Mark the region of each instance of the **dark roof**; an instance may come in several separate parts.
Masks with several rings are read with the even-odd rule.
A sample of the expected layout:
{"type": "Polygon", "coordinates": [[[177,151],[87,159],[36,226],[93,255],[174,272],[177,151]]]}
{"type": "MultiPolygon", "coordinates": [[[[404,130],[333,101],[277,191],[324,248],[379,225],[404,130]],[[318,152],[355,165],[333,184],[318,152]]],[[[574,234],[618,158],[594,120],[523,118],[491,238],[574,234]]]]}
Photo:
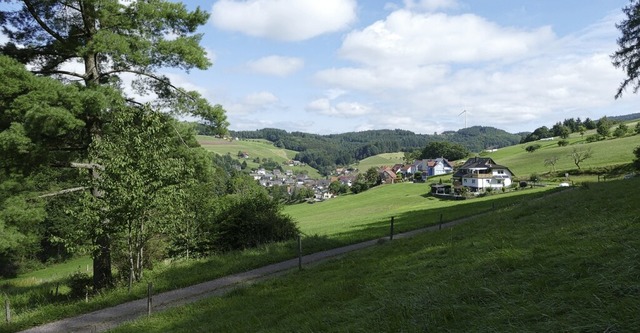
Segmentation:
{"type": "Polygon", "coordinates": [[[479,169],[485,168],[490,170],[493,169],[505,169],[509,171],[514,177],[515,175],[508,167],[497,164],[494,160],[490,158],[475,157],[467,160],[458,170],[452,177],[461,177],[468,173],[465,170],[475,168],[481,168],[479,169]]]}

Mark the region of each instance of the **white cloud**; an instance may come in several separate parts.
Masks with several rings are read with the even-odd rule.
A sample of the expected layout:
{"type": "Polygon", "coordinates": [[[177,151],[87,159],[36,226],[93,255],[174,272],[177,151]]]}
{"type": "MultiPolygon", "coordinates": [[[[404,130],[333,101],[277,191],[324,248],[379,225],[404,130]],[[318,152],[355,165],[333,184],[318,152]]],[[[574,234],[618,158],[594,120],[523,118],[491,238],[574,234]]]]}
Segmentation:
{"type": "Polygon", "coordinates": [[[357,102],[340,102],[333,106],[331,102],[328,98],[320,98],[311,102],[307,105],[306,110],[311,112],[315,112],[323,115],[350,118],[367,115],[373,112],[373,108],[357,102]]]}
{"type": "Polygon", "coordinates": [[[460,6],[457,0],[453,0],[404,0],[405,7],[408,9],[420,9],[429,11],[433,11],[447,9],[454,9],[460,6]]]}
{"type": "Polygon", "coordinates": [[[283,77],[291,74],[301,69],[304,65],[304,61],[301,58],[277,56],[273,55],[254,60],[247,63],[247,67],[253,71],[258,73],[283,77]]]}
{"type": "MultiPolygon", "coordinates": [[[[587,117],[598,118],[613,110],[628,110],[636,112],[632,107],[640,96],[626,95],[624,101],[614,101],[615,90],[624,75],[612,66],[609,56],[615,49],[615,41],[618,33],[614,23],[619,21],[619,15],[613,15],[571,35],[557,37],[550,27],[526,30],[505,27],[474,15],[421,14],[401,8],[389,14],[386,18],[347,35],[339,52],[341,56],[355,62],[350,66],[323,69],[315,74],[316,80],[332,89],[343,89],[356,92],[369,105],[376,105],[375,112],[366,113],[369,117],[357,127],[361,129],[382,128],[402,128],[425,134],[464,127],[464,121],[459,115],[462,110],[467,109],[467,125],[493,126],[514,132],[532,130],[541,125],[550,126],[557,121],[572,117],[587,117]]],[[[327,114],[338,114],[338,108],[329,99],[315,101],[306,108],[327,114]]],[[[354,103],[362,103],[359,99],[351,98],[354,103]]]]}
{"type": "Polygon", "coordinates": [[[339,31],[348,27],[356,18],[356,0],[250,0],[245,1],[229,0],[219,0],[213,6],[211,12],[211,20],[214,26],[224,30],[237,31],[255,37],[263,37],[283,41],[300,41],[312,38],[327,33],[339,31]]]}
{"type": "Polygon", "coordinates": [[[270,92],[263,91],[249,94],[244,97],[239,101],[229,103],[225,105],[225,109],[231,114],[238,115],[245,115],[257,112],[264,111],[276,105],[280,102],[279,98],[270,92]]]}
{"type": "Polygon", "coordinates": [[[378,66],[385,63],[391,66],[404,65],[427,65],[443,63],[475,63],[489,61],[516,59],[540,52],[555,37],[550,27],[543,27],[533,31],[527,31],[502,27],[483,18],[472,14],[453,16],[440,13],[434,14],[422,14],[404,10],[397,10],[389,15],[385,20],[378,21],[362,30],[353,31],[347,35],[339,52],[343,57],[365,65],[378,66]]]}

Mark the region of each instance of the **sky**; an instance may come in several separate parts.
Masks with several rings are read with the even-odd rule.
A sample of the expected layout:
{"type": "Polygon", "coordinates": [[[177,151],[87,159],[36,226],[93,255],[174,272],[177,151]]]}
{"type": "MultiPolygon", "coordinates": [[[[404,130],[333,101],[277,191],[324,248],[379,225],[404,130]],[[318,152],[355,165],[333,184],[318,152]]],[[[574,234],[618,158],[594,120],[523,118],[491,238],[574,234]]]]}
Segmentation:
{"type": "Polygon", "coordinates": [[[378,129],[403,129],[422,134],[432,134],[474,126],[491,126],[513,133],[534,130],[570,118],[592,119],[638,112],[639,97],[628,90],[619,100],[613,97],[624,76],[623,71],[612,66],[610,55],[617,49],[616,40],[620,34],[614,25],[623,19],[622,9],[629,0],[249,0],[184,0],[189,9],[200,8],[210,13],[210,21],[198,30],[213,66],[208,69],[186,72],[167,70],[166,74],[179,86],[200,92],[212,104],[221,104],[226,111],[231,130],[254,130],[268,127],[319,134],[329,134],[378,129]]]}

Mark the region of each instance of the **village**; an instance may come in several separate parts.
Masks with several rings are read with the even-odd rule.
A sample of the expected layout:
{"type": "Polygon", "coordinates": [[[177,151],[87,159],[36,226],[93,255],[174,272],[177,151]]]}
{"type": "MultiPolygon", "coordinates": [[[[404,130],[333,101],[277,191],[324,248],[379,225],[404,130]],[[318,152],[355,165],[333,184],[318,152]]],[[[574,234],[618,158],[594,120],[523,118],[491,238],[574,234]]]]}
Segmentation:
{"type": "MultiPolygon", "coordinates": [[[[513,182],[514,173],[507,167],[497,164],[492,158],[472,157],[456,169],[447,159],[443,158],[416,160],[410,164],[396,164],[390,167],[386,166],[377,169],[379,184],[392,184],[400,182],[408,182],[425,183],[431,177],[451,174],[451,182],[446,184],[431,184],[431,193],[438,195],[453,195],[461,189],[474,193],[480,193],[509,187],[513,182]]],[[[278,169],[268,170],[261,168],[251,172],[250,176],[265,188],[284,187],[289,195],[304,188],[309,195],[307,199],[316,202],[334,198],[338,194],[330,189],[330,185],[335,182],[350,189],[361,170],[346,168],[337,168],[332,176],[325,179],[313,179],[305,174],[296,174],[291,170],[282,171],[278,169]]],[[[300,161],[288,161],[283,165],[288,166],[300,165],[300,161]]]]}

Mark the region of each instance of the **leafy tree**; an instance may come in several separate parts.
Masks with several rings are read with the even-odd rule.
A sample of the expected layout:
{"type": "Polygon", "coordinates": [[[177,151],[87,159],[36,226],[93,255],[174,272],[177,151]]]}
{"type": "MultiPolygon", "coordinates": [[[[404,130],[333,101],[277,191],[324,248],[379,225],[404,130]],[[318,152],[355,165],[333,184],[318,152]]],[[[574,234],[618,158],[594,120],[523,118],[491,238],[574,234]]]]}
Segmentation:
{"type": "Polygon", "coordinates": [[[633,152],[635,156],[635,158],[633,162],[634,165],[637,170],[640,170],[640,146],[639,146],[635,148],[633,152]]]}
{"type": "Polygon", "coordinates": [[[330,192],[334,194],[335,195],[346,194],[348,191],[348,185],[344,184],[339,181],[334,181],[330,183],[329,188],[330,192]]]}
{"type": "Polygon", "coordinates": [[[581,137],[584,137],[584,135],[587,129],[586,128],[584,125],[581,125],[579,126],[577,131],[580,133],[581,137]]]}
{"type": "Polygon", "coordinates": [[[587,117],[583,123],[583,124],[587,130],[591,130],[596,129],[597,125],[595,121],[587,117]]]}
{"type": "Polygon", "coordinates": [[[605,138],[609,136],[610,134],[610,129],[612,125],[612,122],[605,116],[598,120],[596,127],[597,132],[601,137],[605,138]]]}
{"type": "Polygon", "coordinates": [[[442,157],[448,160],[458,160],[464,158],[470,154],[469,150],[459,144],[443,141],[438,142],[432,142],[428,143],[426,147],[422,151],[420,158],[423,159],[433,159],[442,157]]]}
{"type": "Polygon", "coordinates": [[[563,147],[568,145],[569,143],[569,141],[567,140],[561,139],[563,140],[559,140],[557,144],[559,145],[557,146],[563,147]]]}
{"type": "Polygon", "coordinates": [[[120,265],[128,268],[130,281],[139,281],[142,277],[143,269],[152,265],[152,258],[145,257],[145,253],[149,253],[148,245],[152,237],[172,228],[172,221],[183,221],[190,217],[180,203],[187,198],[187,185],[194,181],[195,170],[184,154],[193,154],[189,146],[180,153],[180,145],[184,146],[175,133],[174,126],[175,121],[165,114],[154,112],[146,108],[127,108],[113,113],[109,123],[104,129],[101,139],[92,143],[90,159],[101,166],[101,174],[99,178],[95,178],[93,186],[102,190],[103,194],[99,199],[92,202],[91,211],[98,212],[101,220],[112,221],[105,232],[114,238],[121,233],[126,240],[125,249],[127,265],[120,265]]]}
{"type": "Polygon", "coordinates": [[[640,122],[637,122],[635,128],[634,132],[637,134],[640,134],[640,122]]]}
{"type": "Polygon", "coordinates": [[[591,158],[592,157],[592,153],[591,148],[586,149],[579,149],[575,146],[569,156],[573,159],[574,163],[578,169],[581,169],[580,164],[587,159],[591,158]]]}
{"type": "Polygon", "coordinates": [[[618,49],[612,56],[613,65],[617,68],[622,68],[626,73],[626,77],[620,85],[615,96],[616,98],[620,98],[628,86],[631,86],[635,94],[640,87],[640,54],[637,50],[640,45],[638,38],[638,30],[640,27],[640,1],[636,0],[631,0],[629,4],[622,9],[627,18],[615,26],[621,31],[622,36],[617,39],[618,49]]]}
{"type": "Polygon", "coordinates": [[[620,138],[625,136],[628,132],[628,127],[626,124],[622,123],[620,123],[616,129],[614,131],[613,136],[617,138],[620,138]]]}
{"type": "Polygon", "coordinates": [[[352,184],[351,188],[350,188],[352,193],[357,194],[365,191],[369,189],[369,184],[366,180],[364,175],[361,173],[356,176],[356,178],[352,184]]]}
{"type": "Polygon", "coordinates": [[[373,187],[380,184],[381,183],[380,174],[377,168],[373,167],[371,167],[366,171],[365,176],[366,182],[368,183],[369,187],[373,187]]]}
{"type": "Polygon", "coordinates": [[[551,130],[554,136],[556,136],[560,137],[564,139],[568,138],[571,131],[569,127],[565,126],[558,122],[557,124],[553,126],[552,130],[551,130]]]}
{"type": "MultiPolygon", "coordinates": [[[[165,76],[158,73],[160,69],[170,67],[186,70],[207,68],[210,64],[203,48],[199,46],[201,36],[195,33],[197,27],[207,22],[208,14],[198,9],[190,12],[181,4],[162,0],[123,2],[115,0],[91,1],[8,1],[11,5],[4,7],[0,14],[0,24],[9,41],[0,47],[2,53],[29,65],[32,71],[40,75],[57,77],[63,80],[80,80],[84,88],[93,91],[93,99],[106,99],[99,96],[112,94],[100,86],[109,86],[120,89],[123,84],[122,74],[133,74],[136,78],[132,86],[137,94],[154,94],[155,98],[151,104],[151,108],[198,116],[218,134],[224,133],[227,125],[224,110],[219,106],[212,107],[197,93],[178,88],[165,76]],[[67,70],[62,66],[73,61],[82,63],[82,71],[67,70]]],[[[88,147],[87,143],[99,141],[107,114],[119,108],[103,103],[85,102],[85,108],[78,114],[74,114],[76,120],[74,129],[80,125],[87,135],[75,137],[82,142],[79,147],[88,147]]],[[[99,289],[112,284],[111,261],[111,238],[108,232],[96,232],[93,271],[94,287],[99,289]]],[[[99,166],[91,161],[82,165],[89,169],[89,176],[95,180],[100,177],[99,166]]],[[[67,130],[54,121],[48,123],[49,129],[67,130]]],[[[96,221],[95,230],[99,230],[110,221],[96,221]]],[[[99,188],[93,188],[92,193],[97,198],[103,193],[99,188]]],[[[130,97],[126,99],[132,105],[141,105],[130,97]]],[[[50,145],[60,150],[63,145],[50,145]]]]}

